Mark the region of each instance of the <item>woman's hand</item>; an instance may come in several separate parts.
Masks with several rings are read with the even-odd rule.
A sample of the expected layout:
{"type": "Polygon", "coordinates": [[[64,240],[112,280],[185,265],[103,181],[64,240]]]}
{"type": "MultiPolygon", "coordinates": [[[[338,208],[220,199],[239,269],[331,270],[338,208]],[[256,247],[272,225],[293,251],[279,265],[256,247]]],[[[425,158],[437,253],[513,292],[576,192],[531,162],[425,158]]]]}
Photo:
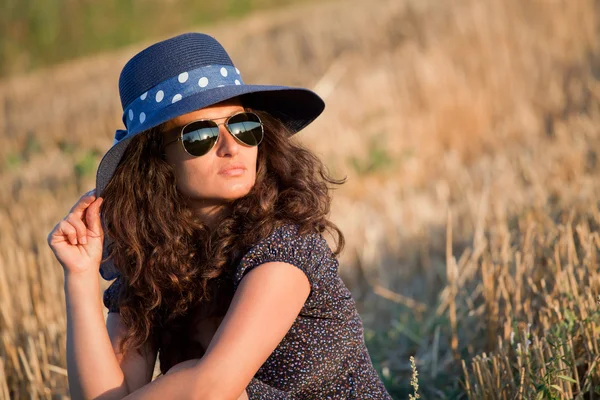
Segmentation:
{"type": "Polygon", "coordinates": [[[98,270],[102,257],[104,235],[100,217],[100,205],[104,199],[95,197],[95,188],[82,196],[71,209],[68,215],[55,226],[48,236],[47,241],[57,259],[63,267],[65,273],[74,274],[98,270]]]}

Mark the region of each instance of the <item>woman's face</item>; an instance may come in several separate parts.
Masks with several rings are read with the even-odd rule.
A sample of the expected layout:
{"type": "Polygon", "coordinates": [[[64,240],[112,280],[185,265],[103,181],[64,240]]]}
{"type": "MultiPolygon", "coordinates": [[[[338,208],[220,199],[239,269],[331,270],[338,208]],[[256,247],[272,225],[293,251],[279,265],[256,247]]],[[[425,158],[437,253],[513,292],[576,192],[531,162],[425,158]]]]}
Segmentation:
{"type": "Polygon", "coordinates": [[[179,116],[167,122],[163,130],[165,143],[169,143],[179,137],[180,131],[183,126],[192,121],[202,119],[211,119],[220,124],[219,137],[213,148],[205,155],[198,157],[191,156],[184,149],[180,140],[166,146],[165,151],[167,162],[174,166],[176,175],[176,182],[178,190],[186,197],[191,204],[202,208],[219,206],[244,196],[249,192],[255,183],[258,146],[246,146],[236,141],[223,124],[227,117],[244,110],[237,98],[179,116]],[[241,168],[228,172],[223,170],[233,165],[241,168]]]}

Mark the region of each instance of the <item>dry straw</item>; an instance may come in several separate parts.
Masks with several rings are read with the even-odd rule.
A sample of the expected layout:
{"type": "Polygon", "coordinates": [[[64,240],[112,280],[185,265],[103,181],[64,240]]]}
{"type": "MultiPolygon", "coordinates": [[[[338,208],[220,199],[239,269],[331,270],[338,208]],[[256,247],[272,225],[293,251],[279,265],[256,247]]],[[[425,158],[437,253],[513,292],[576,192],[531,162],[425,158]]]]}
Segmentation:
{"type": "MultiPolygon", "coordinates": [[[[515,399],[591,397],[599,380],[598,258],[600,217],[597,200],[599,193],[600,60],[598,11],[596,1],[457,0],[449,3],[432,0],[349,0],[314,4],[258,15],[209,29],[244,68],[246,82],[297,85],[315,88],[329,103],[323,116],[298,137],[320,154],[337,175],[348,175],[349,183],[335,193],[332,217],[345,233],[349,244],[340,261],[342,275],[358,299],[374,361],[382,369],[391,392],[398,398],[409,397],[412,370],[407,357],[414,354],[419,361],[419,395],[423,398],[515,399]]],[[[121,65],[146,43],[116,53],[85,59],[0,82],[0,398],[67,398],[64,299],[61,270],[46,244],[46,235],[82,193],[92,188],[98,157],[109,147],[121,114],[116,84],[121,65]]]]}

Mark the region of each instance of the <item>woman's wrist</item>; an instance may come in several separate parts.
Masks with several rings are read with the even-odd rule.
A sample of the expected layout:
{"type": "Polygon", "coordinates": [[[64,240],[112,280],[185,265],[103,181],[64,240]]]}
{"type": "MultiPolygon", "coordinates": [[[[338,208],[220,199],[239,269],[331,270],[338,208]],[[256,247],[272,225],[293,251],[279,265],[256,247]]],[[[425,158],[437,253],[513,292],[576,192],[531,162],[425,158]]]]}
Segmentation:
{"type": "Polygon", "coordinates": [[[100,283],[99,273],[77,272],[78,273],[65,272],[64,277],[64,288],[66,296],[80,299],[87,296],[92,296],[99,299],[100,283]]]}
{"type": "Polygon", "coordinates": [[[64,279],[65,285],[68,283],[73,283],[79,285],[90,285],[99,283],[99,273],[97,270],[83,271],[79,271],[75,272],[66,270],[64,270],[64,279]]]}

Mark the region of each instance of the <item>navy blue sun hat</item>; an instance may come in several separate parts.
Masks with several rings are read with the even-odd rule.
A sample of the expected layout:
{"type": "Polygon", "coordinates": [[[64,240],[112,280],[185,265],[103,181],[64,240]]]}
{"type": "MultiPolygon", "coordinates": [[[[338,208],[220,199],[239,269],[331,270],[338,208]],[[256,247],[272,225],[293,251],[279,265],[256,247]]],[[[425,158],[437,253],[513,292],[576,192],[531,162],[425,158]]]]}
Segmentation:
{"type": "MultiPolygon", "coordinates": [[[[119,80],[119,89],[123,112],[122,120],[126,129],[118,129],[115,134],[113,144],[100,161],[96,176],[96,195],[101,196],[117,168],[128,145],[134,136],[178,116],[240,96],[244,106],[268,112],[283,123],[293,135],[308,125],[321,114],[325,106],[323,100],[315,93],[309,89],[269,85],[250,85],[243,82],[240,71],[236,68],[222,45],[213,37],[200,33],[185,33],[151,45],[133,56],[122,69],[119,80]]],[[[120,275],[111,260],[107,260],[110,238],[106,235],[100,272],[104,279],[110,280],[120,275]]]]}
{"type": "Polygon", "coordinates": [[[213,37],[200,33],[185,33],[154,44],[139,52],[126,63],[119,77],[119,89],[123,112],[122,120],[126,128],[117,130],[112,145],[100,162],[96,176],[96,195],[101,196],[114,173],[131,139],[136,135],[178,116],[236,97],[241,96],[244,106],[267,112],[279,120],[294,134],[305,127],[321,114],[325,106],[323,100],[313,91],[303,88],[269,85],[250,85],[243,82],[240,73],[221,44],[213,37]]]}

